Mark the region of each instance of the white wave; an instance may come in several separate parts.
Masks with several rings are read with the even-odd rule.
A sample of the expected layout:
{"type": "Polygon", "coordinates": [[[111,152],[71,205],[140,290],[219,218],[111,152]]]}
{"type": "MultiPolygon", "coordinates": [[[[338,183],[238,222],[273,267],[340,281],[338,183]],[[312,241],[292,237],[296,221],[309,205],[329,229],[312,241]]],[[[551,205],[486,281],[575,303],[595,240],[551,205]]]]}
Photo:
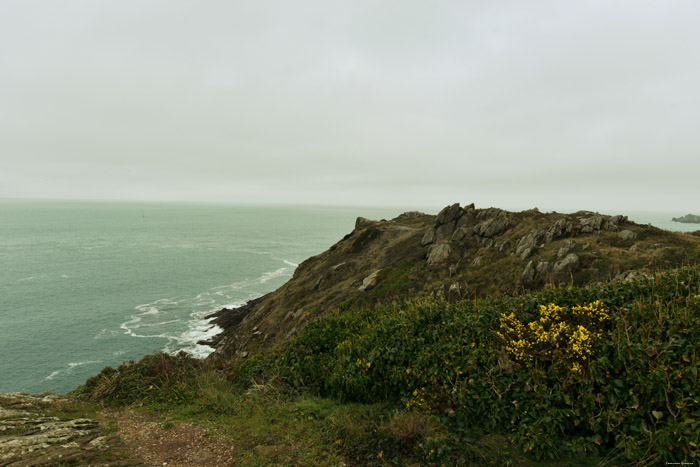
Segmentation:
{"type": "Polygon", "coordinates": [[[37,278],[35,276],[31,276],[29,277],[17,279],[17,283],[18,282],[28,281],[33,280],[37,278]]]}
{"type": "Polygon", "coordinates": [[[85,365],[98,363],[102,363],[102,360],[92,361],[72,362],[68,364],[66,369],[62,369],[54,371],[44,379],[48,380],[52,380],[58,375],[64,372],[69,372],[73,369],[77,367],[85,365]]]}
{"type": "Polygon", "coordinates": [[[68,364],[69,369],[72,369],[76,367],[85,365],[97,363],[101,363],[103,361],[99,360],[101,361],[90,361],[76,362],[72,362],[68,364]]]}
{"type": "Polygon", "coordinates": [[[61,277],[64,278],[68,278],[71,276],[64,274],[62,274],[61,277]]]}
{"type": "Polygon", "coordinates": [[[295,263],[291,262],[287,260],[283,260],[284,263],[291,266],[296,267],[300,266],[299,265],[295,263]]]}
{"type": "Polygon", "coordinates": [[[267,272],[263,274],[259,280],[260,283],[265,283],[272,279],[279,277],[283,275],[287,269],[287,268],[283,267],[271,272],[267,272]]]}

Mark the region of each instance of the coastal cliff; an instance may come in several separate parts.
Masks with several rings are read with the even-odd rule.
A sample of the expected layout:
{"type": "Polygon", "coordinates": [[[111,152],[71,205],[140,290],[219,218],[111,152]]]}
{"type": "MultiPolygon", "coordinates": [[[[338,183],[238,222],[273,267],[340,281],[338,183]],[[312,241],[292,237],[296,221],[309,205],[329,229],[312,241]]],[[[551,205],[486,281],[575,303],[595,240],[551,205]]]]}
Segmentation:
{"type": "Polygon", "coordinates": [[[700,241],[691,235],[671,232],[629,221],[625,215],[609,216],[587,211],[570,214],[543,213],[536,209],[519,212],[511,212],[496,208],[478,209],[472,204],[465,206],[454,204],[444,208],[436,215],[408,212],[390,220],[373,221],[359,217],[353,231],[326,251],[301,263],[290,280],[277,290],[236,309],[224,309],[211,316],[224,331],[205,343],[216,348],[211,358],[224,357],[242,358],[285,341],[299,332],[306,324],[335,309],[355,310],[363,306],[411,297],[427,296],[447,299],[452,302],[502,294],[511,295],[560,284],[582,285],[613,280],[628,280],[653,268],[683,265],[700,260],[700,241]]]}
{"type": "Polygon", "coordinates": [[[646,465],[699,460],[696,392],[700,376],[697,343],[700,337],[700,237],[633,223],[624,216],[608,216],[584,210],[573,214],[543,213],[536,209],[519,212],[452,204],[435,216],[411,211],[390,220],[357,219],[354,230],[324,252],[301,263],[291,280],[275,291],[235,309],[223,309],[212,316],[223,332],[207,343],[216,349],[204,362],[184,353],[147,355],[139,361],[105,368],[68,396],[0,395],[0,464],[26,466],[44,463],[117,466],[136,465],[218,466],[223,465],[556,465],[571,464],[602,465],[611,460],[646,465]]]}

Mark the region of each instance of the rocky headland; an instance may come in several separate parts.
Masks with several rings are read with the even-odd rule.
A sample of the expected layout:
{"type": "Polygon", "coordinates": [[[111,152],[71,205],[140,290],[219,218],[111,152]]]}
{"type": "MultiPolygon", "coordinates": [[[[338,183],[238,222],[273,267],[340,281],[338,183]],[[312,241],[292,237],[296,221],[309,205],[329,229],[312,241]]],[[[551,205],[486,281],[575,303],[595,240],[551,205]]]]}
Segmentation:
{"type": "Polygon", "coordinates": [[[672,220],[673,222],[686,223],[695,223],[700,224],[700,215],[687,214],[687,215],[677,218],[673,218],[672,220]]]}
{"type": "Polygon", "coordinates": [[[353,231],[326,251],[303,262],[296,270],[292,279],[277,290],[236,309],[224,309],[214,314],[214,321],[224,331],[206,343],[217,349],[210,358],[224,357],[242,359],[264,348],[278,344],[297,334],[309,322],[335,309],[352,310],[368,304],[413,296],[443,297],[451,302],[500,294],[510,295],[560,284],[582,285],[613,280],[629,280],[654,268],[693,263],[700,259],[700,240],[690,234],[670,232],[648,225],[636,224],[623,215],[609,216],[587,211],[565,214],[554,212],[544,213],[536,209],[512,212],[496,208],[478,209],[472,204],[464,206],[456,203],[443,208],[436,216],[409,211],[393,219],[374,221],[359,217],[353,231]]]}

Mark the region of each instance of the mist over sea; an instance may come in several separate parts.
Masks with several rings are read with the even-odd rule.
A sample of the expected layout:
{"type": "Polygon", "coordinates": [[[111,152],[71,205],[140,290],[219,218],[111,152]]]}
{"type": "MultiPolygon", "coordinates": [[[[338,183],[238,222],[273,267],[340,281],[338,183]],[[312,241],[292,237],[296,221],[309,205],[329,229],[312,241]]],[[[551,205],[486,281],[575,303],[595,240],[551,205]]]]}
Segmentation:
{"type": "MultiPolygon", "coordinates": [[[[115,366],[127,360],[136,360],[149,353],[186,351],[203,358],[212,350],[196,343],[218,331],[204,317],[222,307],[234,307],[275,289],[291,278],[296,266],[308,257],[321,253],[352,230],[357,215],[376,219],[396,217],[401,209],[299,207],[258,207],[155,203],[0,201],[0,392],[52,390],[61,393],[75,388],[106,365],[115,366]]],[[[631,220],[673,230],[699,230],[700,225],[671,223],[670,219],[687,213],[617,212],[608,214],[627,214],[631,220]]]]}

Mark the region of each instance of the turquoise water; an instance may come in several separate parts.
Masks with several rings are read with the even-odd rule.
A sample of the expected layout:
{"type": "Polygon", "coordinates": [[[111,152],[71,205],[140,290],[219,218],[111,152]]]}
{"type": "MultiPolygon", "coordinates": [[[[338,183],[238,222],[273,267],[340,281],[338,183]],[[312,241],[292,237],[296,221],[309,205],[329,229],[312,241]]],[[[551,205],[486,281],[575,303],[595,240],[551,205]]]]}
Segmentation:
{"type": "MultiPolygon", "coordinates": [[[[353,229],[355,217],[391,218],[401,213],[401,209],[224,206],[126,203],[0,201],[0,392],[52,390],[61,393],[72,389],[107,365],[113,366],[158,351],[175,352],[182,349],[202,358],[212,350],[195,343],[218,331],[203,320],[206,315],[225,306],[232,307],[277,288],[289,279],[298,263],[323,251],[353,229]]],[[[671,223],[670,219],[687,213],[627,213],[633,221],[679,230],[699,230],[700,225],[671,223]]]]}
{"type": "Polygon", "coordinates": [[[296,266],[305,259],[323,251],[353,229],[356,216],[391,218],[401,211],[360,208],[259,207],[91,202],[51,202],[1,201],[0,210],[0,392],[52,390],[61,393],[72,389],[107,365],[115,365],[158,351],[175,352],[182,349],[202,358],[212,350],[195,343],[217,331],[203,317],[219,308],[236,306],[279,287],[291,277],[296,266]]]}

